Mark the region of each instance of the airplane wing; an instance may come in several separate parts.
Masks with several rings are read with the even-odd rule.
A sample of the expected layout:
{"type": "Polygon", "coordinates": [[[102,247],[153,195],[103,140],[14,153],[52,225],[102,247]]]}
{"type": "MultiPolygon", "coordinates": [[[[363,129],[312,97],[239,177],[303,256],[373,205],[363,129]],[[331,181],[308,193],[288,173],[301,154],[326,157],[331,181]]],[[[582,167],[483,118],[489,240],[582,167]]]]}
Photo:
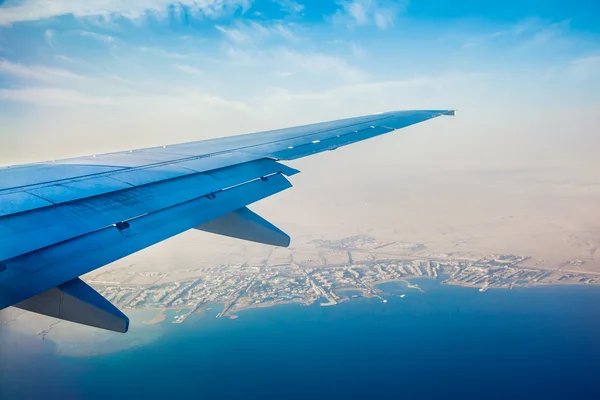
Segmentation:
{"type": "Polygon", "coordinates": [[[190,229],[198,229],[218,234],[279,246],[288,246],[290,239],[286,234],[248,209],[247,205],[291,187],[287,177],[300,172],[279,162],[299,158],[367,139],[443,115],[455,115],[453,110],[428,110],[389,112],[290,128],[174,145],[0,168],[0,310],[12,306],[66,320],[118,332],[127,332],[129,319],[107,300],[81,280],[79,276],[190,229]]]}

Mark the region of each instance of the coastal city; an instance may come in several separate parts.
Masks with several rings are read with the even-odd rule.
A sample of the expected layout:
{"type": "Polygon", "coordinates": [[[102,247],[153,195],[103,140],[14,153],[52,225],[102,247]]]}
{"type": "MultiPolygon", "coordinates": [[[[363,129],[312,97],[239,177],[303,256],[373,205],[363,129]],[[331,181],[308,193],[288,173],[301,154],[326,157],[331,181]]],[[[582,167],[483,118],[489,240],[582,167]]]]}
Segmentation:
{"type": "MultiPolygon", "coordinates": [[[[438,279],[444,284],[472,287],[484,292],[490,289],[508,289],[546,284],[600,284],[600,275],[576,271],[580,261],[575,260],[561,269],[547,269],[537,266],[523,266],[528,257],[511,255],[491,255],[475,259],[468,259],[446,255],[426,256],[397,256],[392,258],[358,257],[359,251],[379,244],[365,235],[337,240],[313,240],[310,245],[335,252],[339,256],[336,264],[329,263],[324,256],[322,260],[296,260],[292,253],[287,263],[255,265],[243,264],[225,264],[212,267],[201,267],[188,272],[187,278],[174,281],[168,272],[145,272],[137,273],[148,283],[142,284],[114,279],[104,281],[101,276],[87,281],[109,300],[122,309],[150,309],[159,312],[155,322],[166,320],[165,310],[176,310],[176,314],[171,323],[181,323],[190,315],[208,310],[214,305],[224,305],[217,317],[237,318],[236,313],[246,309],[290,303],[310,305],[318,301],[321,306],[334,306],[344,301],[359,297],[374,297],[387,302],[379,285],[388,282],[402,282],[408,294],[412,290],[420,290],[418,278],[438,279]]],[[[407,254],[419,253],[424,245],[402,243],[407,254]]]]}

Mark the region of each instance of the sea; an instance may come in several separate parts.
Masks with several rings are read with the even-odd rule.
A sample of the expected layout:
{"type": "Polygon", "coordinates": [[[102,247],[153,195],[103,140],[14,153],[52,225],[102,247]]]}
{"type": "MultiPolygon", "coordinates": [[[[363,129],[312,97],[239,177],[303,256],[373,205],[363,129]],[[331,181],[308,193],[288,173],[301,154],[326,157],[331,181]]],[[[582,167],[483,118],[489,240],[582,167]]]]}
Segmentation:
{"type": "Polygon", "coordinates": [[[80,352],[68,356],[47,339],[43,341],[36,337],[4,339],[10,350],[4,351],[0,371],[0,399],[155,399],[432,399],[600,399],[600,287],[579,285],[487,290],[442,285],[439,280],[412,280],[424,291],[407,288],[401,281],[380,285],[385,303],[379,298],[355,298],[333,307],[292,304],[241,311],[238,319],[216,318],[219,308],[189,318],[182,324],[171,324],[171,314],[166,322],[146,327],[134,327],[133,337],[153,335],[148,341],[133,340],[129,346],[104,352],[85,352],[98,346],[110,346],[110,340],[79,342],[80,352]]]}

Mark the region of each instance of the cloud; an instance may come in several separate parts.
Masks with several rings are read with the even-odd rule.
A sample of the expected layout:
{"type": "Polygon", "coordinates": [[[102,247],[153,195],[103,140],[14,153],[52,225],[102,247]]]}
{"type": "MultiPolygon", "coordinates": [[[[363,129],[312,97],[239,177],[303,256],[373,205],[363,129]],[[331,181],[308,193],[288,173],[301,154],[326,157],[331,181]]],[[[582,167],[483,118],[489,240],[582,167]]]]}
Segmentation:
{"type": "Polygon", "coordinates": [[[169,58],[180,59],[185,59],[190,57],[190,55],[188,54],[179,53],[175,52],[164,52],[164,55],[169,58]]]}
{"type": "Polygon", "coordinates": [[[0,101],[21,102],[32,104],[56,106],[59,105],[110,105],[115,103],[110,97],[92,96],[72,90],[38,87],[36,88],[8,89],[0,89],[0,101]]]}
{"type": "Polygon", "coordinates": [[[212,18],[217,18],[226,14],[231,14],[239,10],[246,11],[249,7],[252,0],[131,0],[127,1],[119,0],[100,0],[92,1],[70,0],[24,0],[22,1],[10,1],[0,6],[0,25],[8,25],[21,22],[41,20],[54,17],[69,15],[76,17],[98,17],[103,18],[120,17],[132,20],[139,20],[151,16],[160,17],[173,12],[178,12],[184,9],[191,14],[212,18]]]}
{"type": "Polygon", "coordinates": [[[47,106],[65,106],[69,107],[84,106],[113,106],[135,110],[168,110],[173,113],[187,113],[195,115],[200,110],[207,111],[202,107],[210,107],[214,111],[233,111],[244,112],[250,109],[244,102],[225,99],[221,96],[193,91],[180,91],[169,94],[152,94],[138,93],[130,95],[99,95],[84,93],[79,90],[36,87],[17,89],[0,89],[0,101],[17,102],[47,106]],[[165,108],[165,104],[170,106],[165,108]]]}
{"type": "Polygon", "coordinates": [[[74,63],[76,62],[75,59],[72,58],[64,55],[59,55],[61,54],[57,55],[56,54],[55,58],[61,61],[69,63],[74,63]]]}
{"type": "Polygon", "coordinates": [[[53,46],[52,40],[54,36],[55,32],[53,30],[49,29],[47,29],[44,34],[45,39],[47,44],[52,48],[55,49],[54,44],[53,46]]]}
{"type": "Polygon", "coordinates": [[[37,65],[30,66],[12,62],[7,60],[0,60],[0,74],[5,74],[27,80],[34,80],[47,82],[66,81],[71,81],[75,80],[79,81],[86,80],[87,78],[67,70],[37,65]]]}
{"type": "Polygon", "coordinates": [[[349,98],[368,98],[373,99],[386,95],[386,102],[391,97],[402,98],[397,95],[398,91],[414,90],[418,91],[429,90],[441,90],[447,86],[465,79],[461,76],[445,75],[423,78],[418,77],[406,79],[377,81],[371,82],[346,84],[327,89],[305,92],[293,92],[283,89],[278,90],[265,96],[258,97],[250,102],[254,103],[261,99],[262,102],[274,105],[281,105],[285,103],[300,101],[304,101],[319,104],[328,104],[332,101],[343,102],[349,98]]]}
{"type": "Polygon", "coordinates": [[[367,53],[364,48],[353,42],[350,42],[350,49],[352,53],[355,57],[364,57],[367,53]]]}
{"type": "Polygon", "coordinates": [[[85,37],[108,44],[112,43],[116,41],[116,37],[108,35],[100,34],[94,32],[79,30],[73,32],[81,36],[85,37]]]}
{"type": "Polygon", "coordinates": [[[585,80],[595,76],[600,76],[600,55],[594,55],[592,56],[582,57],[571,61],[569,70],[577,79],[585,80]]]}
{"type": "MultiPolygon", "coordinates": [[[[41,90],[42,98],[47,98],[50,93],[59,93],[61,99],[72,90],[79,90],[91,96],[93,94],[97,95],[123,93],[131,93],[134,83],[117,75],[104,73],[89,76],[76,73],[67,69],[50,67],[43,65],[27,65],[0,59],[0,76],[5,75],[13,81],[11,87],[6,89],[24,90],[27,94],[31,90],[41,90]]],[[[84,61],[57,54],[55,58],[64,62],[81,66],[88,63],[84,61]]],[[[22,93],[17,90],[16,95],[21,97],[22,93]]],[[[87,104],[91,102],[82,100],[82,104],[87,104]]],[[[94,66],[90,64],[86,67],[94,66]]]]}
{"type": "Polygon", "coordinates": [[[348,79],[355,80],[364,76],[364,73],[359,69],[351,65],[342,58],[323,53],[315,52],[297,51],[285,48],[279,48],[272,51],[273,57],[277,60],[286,64],[290,67],[295,67],[300,69],[304,72],[316,75],[331,75],[348,79]]]}
{"type": "Polygon", "coordinates": [[[343,24],[349,27],[374,25],[383,30],[393,25],[396,18],[405,8],[404,2],[397,2],[386,0],[344,0],[340,2],[340,8],[330,19],[335,23],[343,24]]]}
{"type": "Polygon", "coordinates": [[[528,44],[526,45],[533,46],[546,44],[550,42],[555,45],[558,41],[562,41],[570,30],[570,20],[565,20],[559,22],[547,24],[543,24],[539,26],[535,33],[531,38],[528,44]]]}
{"type": "Polygon", "coordinates": [[[197,74],[202,74],[202,70],[199,69],[191,66],[182,64],[178,64],[178,65],[173,66],[177,69],[183,72],[189,73],[190,74],[194,74],[199,75],[197,74]]]}
{"type": "Polygon", "coordinates": [[[139,48],[140,52],[145,53],[154,53],[160,56],[175,59],[186,59],[191,57],[191,54],[187,53],[172,52],[157,47],[153,47],[141,46],[139,48]]]}
{"type": "Polygon", "coordinates": [[[288,25],[281,23],[262,24],[253,21],[249,22],[238,21],[230,27],[219,26],[215,27],[223,34],[226,39],[223,50],[237,67],[242,66],[273,68],[276,75],[285,76],[300,73],[316,76],[329,76],[344,79],[357,80],[365,75],[362,71],[349,63],[341,57],[318,50],[308,45],[304,38],[298,38],[288,25]],[[284,71],[286,75],[281,75],[276,71],[284,71]]]}
{"type": "Polygon", "coordinates": [[[234,26],[226,27],[217,25],[216,27],[229,41],[240,44],[245,43],[251,43],[258,42],[267,38],[277,37],[289,39],[294,39],[294,34],[288,27],[279,22],[271,24],[263,24],[252,21],[249,22],[237,21],[234,26]]]}
{"type": "Polygon", "coordinates": [[[463,49],[492,47],[496,48],[500,45],[507,44],[511,46],[518,45],[518,49],[522,51],[527,51],[533,48],[548,45],[566,45],[570,43],[569,39],[570,21],[567,20],[553,23],[537,18],[528,18],[521,21],[486,32],[468,36],[463,39],[462,47],[463,49]]]}
{"type": "Polygon", "coordinates": [[[305,7],[305,6],[293,0],[270,0],[273,2],[279,5],[282,9],[283,10],[292,14],[297,14],[303,11],[305,7]]]}
{"type": "Polygon", "coordinates": [[[284,71],[288,76],[292,74],[303,73],[304,75],[321,76],[326,76],[336,79],[351,80],[356,81],[366,76],[363,71],[349,63],[341,57],[317,51],[297,50],[284,46],[270,47],[265,49],[261,49],[256,47],[248,48],[248,46],[226,46],[225,51],[231,60],[231,63],[238,67],[242,66],[255,67],[261,66],[279,71],[284,71]]]}
{"type": "Polygon", "coordinates": [[[248,36],[242,33],[239,29],[227,28],[220,26],[217,25],[216,28],[218,30],[226,37],[230,40],[234,42],[243,42],[248,40],[249,38],[248,36]]]}

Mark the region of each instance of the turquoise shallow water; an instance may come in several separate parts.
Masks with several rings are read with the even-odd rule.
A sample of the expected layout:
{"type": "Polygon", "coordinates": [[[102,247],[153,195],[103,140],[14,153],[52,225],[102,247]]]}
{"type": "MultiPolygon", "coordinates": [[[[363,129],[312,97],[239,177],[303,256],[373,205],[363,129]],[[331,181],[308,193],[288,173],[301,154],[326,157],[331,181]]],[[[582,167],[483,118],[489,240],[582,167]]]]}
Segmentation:
{"type": "Polygon", "coordinates": [[[583,286],[560,286],[479,292],[475,289],[439,285],[439,281],[415,280],[426,292],[407,289],[399,282],[380,285],[385,292],[407,295],[404,299],[390,294],[382,296],[389,301],[384,304],[378,299],[354,299],[335,307],[287,305],[241,312],[237,320],[215,319],[218,308],[205,315],[190,318],[182,325],[162,324],[162,336],[148,344],[117,353],[86,358],[61,357],[54,354],[52,347],[41,345],[38,339],[25,343],[13,337],[14,351],[5,355],[0,372],[0,398],[51,397],[61,395],[73,398],[147,398],[165,397],[218,399],[223,398],[325,398],[329,399],[418,398],[596,398],[595,380],[600,372],[600,288],[583,286]]]}

